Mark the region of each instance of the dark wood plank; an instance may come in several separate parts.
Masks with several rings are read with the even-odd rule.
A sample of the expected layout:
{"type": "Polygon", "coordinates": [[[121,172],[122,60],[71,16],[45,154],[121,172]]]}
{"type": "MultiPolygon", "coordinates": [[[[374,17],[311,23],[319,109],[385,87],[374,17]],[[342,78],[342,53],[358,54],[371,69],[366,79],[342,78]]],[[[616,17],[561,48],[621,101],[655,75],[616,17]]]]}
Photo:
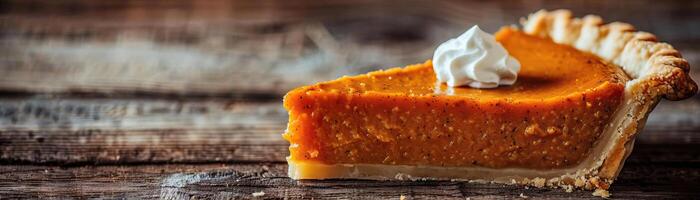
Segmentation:
{"type": "MultiPolygon", "coordinates": [[[[0,79],[0,90],[42,92],[59,92],[78,91],[111,93],[138,91],[186,94],[272,93],[278,96],[296,86],[374,70],[379,66],[387,67],[422,61],[431,54],[426,41],[411,41],[403,42],[402,48],[383,48],[372,43],[361,44],[349,39],[356,37],[364,37],[362,23],[372,19],[367,19],[342,27],[357,30],[346,38],[337,38],[329,32],[328,26],[335,26],[316,21],[304,22],[292,22],[266,21],[250,24],[255,17],[239,18],[235,16],[220,18],[210,13],[239,13],[236,7],[205,5],[191,7],[192,17],[170,18],[168,4],[145,12],[149,6],[114,10],[103,13],[104,8],[88,6],[80,19],[60,13],[50,21],[42,20],[46,16],[38,11],[25,13],[21,10],[0,16],[3,31],[0,50],[5,55],[0,58],[0,73],[7,75],[0,79]],[[421,59],[406,61],[403,57],[415,58],[417,53],[421,59]],[[421,52],[409,49],[426,49],[421,52]]],[[[405,26],[431,26],[431,20],[417,18],[405,26]]],[[[376,25],[386,27],[393,22],[385,19],[376,25]]]]}
{"type": "Polygon", "coordinates": [[[350,2],[346,1],[276,1],[265,3],[237,1],[194,2],[188,1],[134,2],[109,1],[105,2],[63,1],[58,2],[10,1],[4,4],[0,16],[0,72],[0,90],[61,93],[75,91],[108,93],[119,92],[138,92],[192,94],[272,94],[280,96],[293,87],[366,71],[421,62],[431,57],[433,50],[437,44],[460,33],[475,23],[489,31],[495,31],[502,26],[517,23],[519,18],[538,9],[570,8],[580,15],[591,13],[601,15],[607,19],[633,23],[640,29],[658,34],[661,39],[677,46],[685,55],[692,54],[693,77],[697,78],[700,64],[697,60],[700,28],[696,24],[700,17],[696,10],[700,8],[700,4],[693,1],[672,1],[656,6],[653,1],[613,2],[594,0],[581,2],[561,1],[507,1],[475,2],[453,1],[430,2],[424,1],[379,2],[369,1],[350,2]]]}
{"type": "MultiPolygon", "coordinates": [[[[253,198],[253,193],[264,192],[263,199],[289,198],[294,199],[301,198],[383,199],[398,199],[402,195],[410,199],[467,199],[484,199],[519,198],[520,194],[534,199],[567,199],[571,198],[600,199],[591,195],[591,191],[577,191],[567,193],[560,189],[551,189],[525,188],[517,186],[480,184],[473,183],[442,181],[371,181],[351,180],[295,181],[286,177],[286,163],[246,163],[187,165],[180,164],[156,165],[100,166],[59,167],[53,166],[18,165],[0,166],[0,195],[4,198],[85,198],[95,197],[110,198],[123,198],[200,199],[205,198],[228,199],[253,198]]],[[[700,189],[697,184],[700,179],[700,154],[693,145],[639,145],[628,161],[619,178],[611,189],[614,199],[673,199],[694,198],[700,195],[700,189]]]]}
{"type": "Polygon", "coordinates": [[[198,100],[176,99],[118,99],[114,98],[92,99],[51,98],[32,97],[0,100],[0,160],[7,162],[19,161],[44,163],[49,162],[74,163],[85,162],[93,163],[194,162],[239,161],[279,161],[287,155],[286,142],[280,138],[286,126],[287,115],[278,101],[267,103],[255,103],[234,101],[222,99],[202,99],[198,100]]]}

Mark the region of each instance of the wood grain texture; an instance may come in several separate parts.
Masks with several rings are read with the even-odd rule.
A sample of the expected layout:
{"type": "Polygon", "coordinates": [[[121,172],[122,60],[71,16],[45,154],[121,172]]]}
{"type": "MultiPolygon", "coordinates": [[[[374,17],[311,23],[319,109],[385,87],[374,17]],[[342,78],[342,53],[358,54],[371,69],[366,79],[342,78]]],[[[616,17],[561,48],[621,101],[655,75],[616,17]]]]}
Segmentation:
{"type": "MultiPolygon", "coordinates": [[[[177,1],[120,3],[116,1],[95,2],[69,1],[53,2],[13,1],[5,5],[0,15],[0,71],[0,90],[60,93],[74,91],[109,93],[118,92],[139,92],[187,94],[274,94],[280,96],[290,89],[298,86],[377,69],[422,62],[431,57],[436,45],[475,24],[492,32],[505,25],[516,24],[519,18],[539,9],[570,8],[580,15],[589,13],[601,15],[606,19],[632,23],[642,30],[658,34],[661,39],[675,45],[685,54],[697,54],[700,37],[696,33],[700,31],[696,23],[700,18],[698,3],[681,1],[657,6],[649,6],[654,1],[613,2],[593,1],[578,2],[562,1],[501,1],[483,2],[441,1],[436,3],[424,1],[388,1],[384,2],[362,1],[350,3],[346,1],[303,1],[299,2],[275,1],[267,3],[232,1],[199,2],[177,1]],[[685,13],[682,17],[674,13],[685,13]]],[[[700,64],[696,59],[690,62],[696,72],[700,64]]]]}
{"type": "Polygon", "coordinates": [[[6,162],[16,161],[46,163],[104,163],[203,162],[232,161],[279,161],[287,155],[286,142],[280,138],[286,125],[287,114],[278,102],[262,103],[243,102],[221,99],[129,99],[107,98],[89,99],[28,97],[30,98],[4,99],[0,100],[0,143],[0,160],[6,162]]]}
{"type": "MultiPolygon", "coordinates": [[[[312,199],[342,198],[347,199],[399,199],[402,194],[408,199],[486,199],[519,198],[521,194],[526,197],[538,199],[600,199],[591,195],[589,191],[577,191],[567,193],[560,189],[543,189],[493,184],[484,184],[444,181],[366,181],[358,180],[294,181],[286,177],[286,164],[277,162],[271,163],[245,163],[188,165],[184,164],[113,166],[90,166],[68,167],[16,165],[0,166],[0,195],[4,198],[83,198],[100,197],[104,198],[171,199],[253,199],[253,193],[265,192],[260,198],[269,199],[312,199]]],[[[700,154],[690,145],[663,146],[655,145],[640,145],[630,158],[616,183],[612,186],[611,191],[615,199],[672,199],[695,198],[700,192],[697,183],[700,179],[700,154]],[[650,153],[655,153],[655,158],[644,157],[650,153]]]]}

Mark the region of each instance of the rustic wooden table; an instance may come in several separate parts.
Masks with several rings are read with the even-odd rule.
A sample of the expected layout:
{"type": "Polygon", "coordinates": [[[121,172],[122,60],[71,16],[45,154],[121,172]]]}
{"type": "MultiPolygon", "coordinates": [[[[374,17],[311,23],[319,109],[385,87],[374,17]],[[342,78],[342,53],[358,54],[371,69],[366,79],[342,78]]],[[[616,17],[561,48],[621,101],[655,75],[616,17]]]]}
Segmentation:
{"type": "MultiPolygon", "coordinates": [[[[287,144],[280,136],[286,126],[287,114],[281,106],[282,94],[297,86],[377,69],[420,62],[430,57],[435,45],[475,24],[490,32],[503,25],[516,24],[519,17],[542,8],[570,8],[578,14],[595,13],[607,19],[630,22],[676,46],[691,64],[694,80],[700,79],[700,1],[611,1],[596,0],[578,2],[542,1],[466,2],[456,1],[372,1],[274,2],[107,1],[93,2],[71,1],[0,1],[0,198],[162,198],[166,199],[235,198],[254,198],[254,193],[263,195],[256,198],[297,198],[396,199],[401,198],[490,199],[530,197],[539,199],[594,198],[589,191],[564,192],[557,190],[443,181],[361,181],[357,180],[295,181],[286,177],[287,144]]],[[[611,188],[614,199],[667,199],[700,198],[700,96],[678,102],[662,101],[652,114],[619,178],[611,188]]]]}

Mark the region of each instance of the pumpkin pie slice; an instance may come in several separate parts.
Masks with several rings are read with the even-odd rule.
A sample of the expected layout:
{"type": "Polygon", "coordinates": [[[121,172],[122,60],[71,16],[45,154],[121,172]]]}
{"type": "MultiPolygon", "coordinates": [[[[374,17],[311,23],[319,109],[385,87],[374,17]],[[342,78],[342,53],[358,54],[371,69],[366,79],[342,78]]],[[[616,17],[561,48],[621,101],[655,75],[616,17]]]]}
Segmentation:
{"type": "Polygon", "coordinates": [[[604,25],[598,16],[574,18],[568,10],[538,11],[522,21],[523,28],[505,27],[495,34],[496,38],[521,65],[517,81],[512,85],[489,89],[447,86],[438,82],[430,62],[354,76],[297,88],[286,94],[283,105],[289,112],[289,123],[284,138],[290,142],[289,176],[294,179],[458,179],[526,185],[606,190],[618,174],[632,149],[635,137],[643,127],[647,116],[661,98],[680,100],[694,95],[698,88],[688,75],[689,65],[670,45],[658,42],[652,34],[634,31],[632,26],[618,22],[604,25]]]}

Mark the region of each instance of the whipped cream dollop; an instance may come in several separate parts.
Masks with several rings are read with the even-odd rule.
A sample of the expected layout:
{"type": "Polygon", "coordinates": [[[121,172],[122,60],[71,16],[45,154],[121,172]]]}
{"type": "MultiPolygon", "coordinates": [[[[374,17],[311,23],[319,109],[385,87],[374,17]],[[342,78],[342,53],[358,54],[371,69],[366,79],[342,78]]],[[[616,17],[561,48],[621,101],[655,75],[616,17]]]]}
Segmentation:
{"type": "Polygon", "coordinates": [[[441,44],[434,53],[433,60],[433,67],[439,81],[443,82],[452,87],[466,85],[476,88],[494,88],[500,85],[511,85],[516,81],[518,72],[520,71],[520,64],[515,58],[511,57],[503,46],[495,40],[495,37],[483,31],[478,26],[474,26],[458,37],[447,41],[441,44]]]}

